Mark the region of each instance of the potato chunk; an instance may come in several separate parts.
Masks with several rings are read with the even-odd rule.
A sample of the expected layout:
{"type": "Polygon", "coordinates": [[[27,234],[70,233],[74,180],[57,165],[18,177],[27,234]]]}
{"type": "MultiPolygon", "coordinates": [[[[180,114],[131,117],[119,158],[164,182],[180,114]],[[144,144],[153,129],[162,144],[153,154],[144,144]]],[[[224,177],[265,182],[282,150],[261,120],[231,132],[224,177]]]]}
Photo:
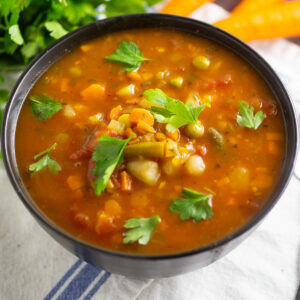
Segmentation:
{"type": "Polygon", "coordinates": [[[152,186],[155,185],[160,176],[160,172],[159,167],[157,163],[153,161],[144,159],[140,159],[138,160],[134,160],[127,163],[127,168],[131,174],[137,178],[138,179],[147,184],[152,186]]]}

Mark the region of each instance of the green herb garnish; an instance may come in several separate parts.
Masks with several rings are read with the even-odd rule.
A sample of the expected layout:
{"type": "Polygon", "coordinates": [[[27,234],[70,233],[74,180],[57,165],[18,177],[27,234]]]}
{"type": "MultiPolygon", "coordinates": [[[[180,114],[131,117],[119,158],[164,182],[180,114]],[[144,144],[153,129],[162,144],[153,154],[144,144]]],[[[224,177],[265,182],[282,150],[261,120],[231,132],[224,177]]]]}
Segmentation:
{"type": "Polygon", "coordinates": [[[104,58],[107,60],[120,63],[126,66],[125,70],[126,72],[130,72],[139,68],[142,62],[149,59],[145,58],[137,45],[132,41],[129,42],[123,41],[119,44],[119,49],[116,49],[114,54],[111,55],[104,58]]]}
{"type": "Polygon", "coordinates": [[[205,219],[213,217],[213,212],[209,202],[212,196],[211,194],[206,195],[190,189],[184,188],[182,191],[182,196],[185,198],[180,198],[173,201],[169,207],[169,211],[179,214],[181,220],[185,220],[193,218],[195,222],[205,219]]]}
{"type": "Polygon", "coordinates": [[[123,155],[124,149],[127,144],[132,137],[124,140],[104,135],[99,139],[99,145],[96,146],[92,158],[93,161],[95,161],[96,165],[93,169],[93,174],[97,176],[97,178],[94,183],[95,183],[95,192],[98,197],[103,191],[104,191],[111,176],[116,166],[120,164],[123,160],[123,155]]]}
{"type": "Polygon", "coordinates": [[[236,119],[238,124],[245,127],[256,130],[260,125],[262,123],[266,116],[262,111],[258,111],[254,116],[254,108],[249,106],[246,102],[240,100],[239,105],[239,112],[236,119]]]}
{"type": "Polygon", "coordinates": [[[60,165],[54,160],[51,158],[50,153],[53,149],[55,149],[57,144],[55,142],[50,148],[34,156],[34,160],[39,159],[37,158],[43,157],[35,163],[31,164],[29,167],[29,171],[36,173],[47,167],[48,168],[52,170],[56,173],[58,173],[61,169],[60,165]]]}
{"type": "Polygon", "coordinates": [[[149,241],[153,232],[157,226],[160,220],[159,216],[153,216],[155,217],[147,218],[134,218],[127,220],[124,226],[126,228],[133,228],[124,233],[125,239],[124,237],[123,241],[124,244],[137,242],[142,245],[146,245],[149,241]]]}
{"type": "Polygon", "coordinates": [[[150,89],[143,92],[147,100],[160,106],[161,107],[153,106],[150,109],[153,113],[156,120],[160,123],[167,123],[167,130],[173,132],[178,128],[185,125],[193,123],[197,124],[199,123],[198,118],[202,110],[206,107],[210,107],[210,103],[205,103],[198,106],[194,107],[190,104],[185,104],[178,100],[168,97],[162,90],[158,89],[150,89]]]}
{"type": "Polygon", "coordinates": [[[30,99],[31,103],[31,107],[33,114],[38,116],[39,120],[43,121],[49,119],[53,114],[57,112],[63,108],[63,105],[46,95],[42,95],[40,96],[31,96],[30,99]]]}

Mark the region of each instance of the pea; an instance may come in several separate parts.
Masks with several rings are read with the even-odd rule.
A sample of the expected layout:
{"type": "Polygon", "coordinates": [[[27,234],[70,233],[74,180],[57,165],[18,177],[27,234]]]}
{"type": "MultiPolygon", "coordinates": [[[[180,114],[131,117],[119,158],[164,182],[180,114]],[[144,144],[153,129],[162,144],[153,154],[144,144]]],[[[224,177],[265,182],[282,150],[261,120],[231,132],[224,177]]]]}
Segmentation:
{"type": "Polygon", "coordinates": [[[176,87],[181,87],[183,83],[183,81],[184,81],[182,77],[175,77],[177,78],[173,78],[170,80],[170,84],[176,87]]]}
{"type": "Polygon", "coordinates": [[[202,70],[207,69],[210,65],[210,60],[205,56],[198,56],[194,58],[192,64],[193,62],[193,65],[197,68],[202,70]]]}
{"type": "Polygon", "coordinates": [[[198,138],[204,134],[204,126],[201,124],[190,124],[185,127],[185,133],[188,137],[193,138],[198,138]]]}

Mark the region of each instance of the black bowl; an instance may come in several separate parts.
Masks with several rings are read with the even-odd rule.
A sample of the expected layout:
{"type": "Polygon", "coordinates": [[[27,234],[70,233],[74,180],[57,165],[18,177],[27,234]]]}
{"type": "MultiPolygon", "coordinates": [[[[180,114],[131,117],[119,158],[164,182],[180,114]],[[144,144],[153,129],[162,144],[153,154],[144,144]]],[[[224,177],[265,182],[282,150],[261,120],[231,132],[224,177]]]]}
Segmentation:
{"type": "Polygon", "coordinates": [[[8,175],[15,190],[22,201],[43,228],[63,246],[80,258],[88,262],[111,272],[130,276],[151,278],[158,277],[166,277],[194,270],[210,264],[226,254],[234,248],[256,228],[279,199],[290,178],[296,155],[297,143],[297,129],[295,115],[292,104],[282,83],[270,66],[254,51],[241,41],[227,33],[213,26],[194,20],[171,15],[155,14],[137,14],[117,17],[94,22],[78,29],[62,38],[44,51],[30,64],[20,77],[11,94],[4,115],[1,139],[3,158],[8,175]],[[91,245],[72,236],[57,226],[42,213],[30,196],[21,180],[16,160],[15,149],[15,137],[17,120],[22,106],[32,86],[45,71],[58,59],[82,43],[89,40],[105,34],[126,29],[151,27],[169,28],[193,34],[215,42],[229,49],[246,61],[258,72],[272,91],[284,118],[286,140],[284,161],[278,180],[271,195],[264,206],[254,218],[240,229],[220,240],[207,246],[184,252],[167,255],[144,255],[130,254],[112,251],[91,245]]]}

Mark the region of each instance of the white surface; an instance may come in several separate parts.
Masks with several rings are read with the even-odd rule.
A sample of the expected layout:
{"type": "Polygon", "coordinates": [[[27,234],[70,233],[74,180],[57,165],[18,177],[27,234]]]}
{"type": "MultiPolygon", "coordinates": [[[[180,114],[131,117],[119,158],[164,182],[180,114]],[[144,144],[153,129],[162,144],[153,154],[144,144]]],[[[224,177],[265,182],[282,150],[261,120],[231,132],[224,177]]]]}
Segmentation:
{"type": "MultiPolygon", "coordinates": [[[[246,241],[224,258],[206,268],[187,274],[167,279],[149,280],[133,279],[115,275],[111,275],[105,283],[98,291],[93,299],[130,299],[149,300],[216,299],[253,299],[257,300],[272,299],[294,299],[300,278],[300,183],[293,177],[288,187],[282,198],[263,223],[246,241]]],[[[29,214],[14,192],[1,165],[0,170],[0,193],[1,197],[0,218],[0,300],[42,299],[77,259],[65,250],[44,232],[29,214]]],[[[281,76],[288,88],[295,103],[300,100],[299,74],[300,66],[300,48],[284,40],[253,42],[252,46],[264,56],[281,76]]],[[[214,4],[206,5],[192,16],[208,20],[222,17],[226,12],[214,4]]]]}

